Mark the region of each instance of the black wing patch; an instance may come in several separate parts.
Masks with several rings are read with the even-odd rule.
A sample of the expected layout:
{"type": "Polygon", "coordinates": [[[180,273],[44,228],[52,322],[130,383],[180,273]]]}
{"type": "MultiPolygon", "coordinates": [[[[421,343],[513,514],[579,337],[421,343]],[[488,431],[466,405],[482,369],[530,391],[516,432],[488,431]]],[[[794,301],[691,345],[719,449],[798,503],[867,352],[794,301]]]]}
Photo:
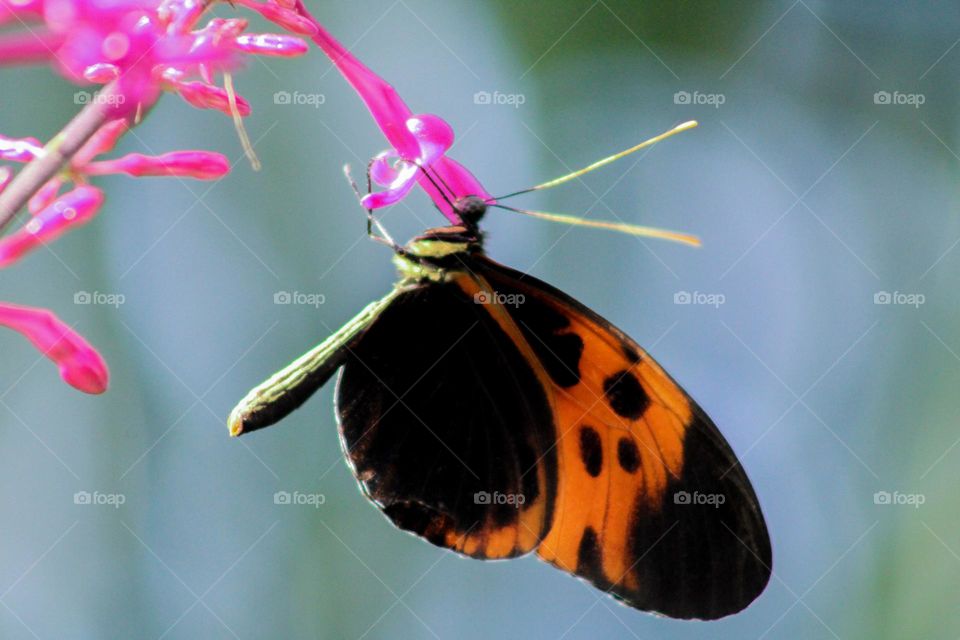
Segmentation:
{"type": "Polygon", "coordinates": [[[769,537],[755,494],[739,461],[713,423],[702,411],[696,408],[692,424],[688,426],[684,440],[684,471],[679,479],[670,479],[660,510],[647,510],[641,502],[634,515],[632,535],[630,541],[640,585],[640,593],[613,593],[631,604],[678,618],[714,619],[738,612],[747,606],[763,591],[771,575],[772,555],[769,537]]]}
{"type": "Polygon", "coordinates": [[[356,475],[366,493],[398,527],[465,554],[482,558],[512,557],[533,550],[549,529],[556,492],[557,466],[551,408],[543,387],[530,365],[483,305],[476,303],[455,283],[421,283],[402,294],[384,311],[351,349],[338,382],[337,399],[342,443],[356,475]]]}

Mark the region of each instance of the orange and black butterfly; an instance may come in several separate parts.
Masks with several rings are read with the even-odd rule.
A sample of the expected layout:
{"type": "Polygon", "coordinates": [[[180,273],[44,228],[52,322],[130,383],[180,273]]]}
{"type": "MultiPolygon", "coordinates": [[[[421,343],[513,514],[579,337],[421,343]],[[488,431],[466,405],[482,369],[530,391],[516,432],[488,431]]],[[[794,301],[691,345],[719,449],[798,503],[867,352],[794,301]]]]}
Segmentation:
{"type": "Polygon", "coordinates": [[[678,618],[714,619],[742,610],[762,592],[771,574],[771,547],[757,498],[735,454],[708,416],[636,342],[590,309],[546,283],[487,258],[477,223],[487,208],[485,201],[471,197],[455,202],[464,224],[428,230],[404,247],[394,247],[400,281],[386,297],[370,305],[333,336],[252,391],[230,415],[231,434],[237,435],[271,425],[295,409],[340,369],[335,402],[342,445],[350,465],[366,496],[398,527],[458,553],[478,559],[506,559],[535,551],[541,559],[584,579],[632,607],[678,618]]]}

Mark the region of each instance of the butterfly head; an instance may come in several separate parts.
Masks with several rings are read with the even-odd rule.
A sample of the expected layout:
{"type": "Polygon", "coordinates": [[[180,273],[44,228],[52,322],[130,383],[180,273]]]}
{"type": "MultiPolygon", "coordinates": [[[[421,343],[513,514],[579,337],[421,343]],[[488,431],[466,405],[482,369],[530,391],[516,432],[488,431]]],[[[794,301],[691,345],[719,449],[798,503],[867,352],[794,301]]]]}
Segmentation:
{"type": "Polygon", "coordinates": [[[482,197],[470,195],[459,198],[452,205],[461,220],[465,226],[475,229],[487,210],[488,204],[482,197]]]}
{"type": "Polygon", "coordinates": [[[469,253],[481,249],[483,236],[478,224],[488,209],[487,203],[481,196],[462,196],[450,204],[460,219],[462,224],[428,229],[411,241],[403,250],[407,257],[422,262],[432,262],[462,253],[469,253]]]}

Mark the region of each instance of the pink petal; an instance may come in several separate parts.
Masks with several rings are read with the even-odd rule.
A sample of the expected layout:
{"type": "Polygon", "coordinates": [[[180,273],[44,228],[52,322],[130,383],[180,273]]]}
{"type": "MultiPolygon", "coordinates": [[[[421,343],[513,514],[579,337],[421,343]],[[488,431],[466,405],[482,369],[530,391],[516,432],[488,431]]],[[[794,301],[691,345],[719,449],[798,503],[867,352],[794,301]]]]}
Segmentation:
{"type": "MultiPolygon", "coordinates": [[[[177,80],[167,79],[167,83],[186,101],[194,107],[208,109],[215,109],[230,115],[232,114],[228,96],[225,89],[199,81],[183,82],[177,80]]],[[[240,96],[236,96],[237,110],[241,116],[248,116],[251,112],[251,108],[248,102],[240,96]]]]}
{"type": "Polygon", "coordinates": [[[4,192],[3,191],[12,179],[14,174],[11,168],[5,166],[0,168],[0,193],[4,192]]]}
{"type": "MultiPolygon", "coordinates": [[[[420,168],[415,164],[403,160],[398,171],[392,168],[396,177],[388,186],[386,190],[369,194],[363,197],[361,201],[363,207],[369,209],[377,209],[394,204],[406,196],[417,182],[417,177],[420,173],[420,168]]],[[[380,177],[384,177],[387,175],[385,171],[380,177]]]]}
{"type": "Polygon", "coordinates": [[[8,327],[21,333],[44,355],[56,364],[64,381],[81,391],[91,394],[100,394],[107,390],[109,382],[109,371],[103,359],[89,343],[51,312],[46,310],[19,306],[7,303],[0,303],[0,325],[8,327]]]}
{"type": "Polygon", "coordinates": [[[43,0],[26,0],[22,2],[13,3],[8,0],[4,0],[0,5],[0,25],[12,20],[23,21],[41,17],[43,12],[43,0]]]}
{"type": "Polygon", "coordinates": [[[248,21],[244,19],[233,18],[229,19],[219,18],[212,18],[203,29],[196,31],[194,34],[198,42],[211,42],[217,44],[221,41],[226,40],[233,40],[242,34],[248,26],[248,21]]]}
{"type": "Polygon", "coordinates": [[[36,215],[51,205],[56,198],[63,184],[63,180],[58,177],[54,177],[46,183],[32,196],[28,202],[28,209],[31,215],[36,215]]]}
{"type": "Polygon", "coordinates": [[[397,156],[395,152],[390,151],[379,154],[371,164],[371,177],[378,184],[388,187],[385,191],[369,194],[362,199],[362,205],[369,209],[376,209],[392,205],[407,195],[422,173],[420,167],[430,168],[441,157],[453,143],[454,135],[449,125],[439,117],[427,114],[413,117],[407,120],[406,127],[418,143],[419,151],[418,156],[412,160],[404,159],[392,166],[387,159],[397,156]]]}
{"type": "Polygon", "coordinates": [[[120,69],[117,65],[109,63],[97,63],[84,68],[83,75],[86,80],[96,83],[107,83],[117,78],[120,74],[120,69]]]}
{"type": "Polygon", "coordinates": [[[399,96],[394,88],[370,70],[345,48],[321,25],[314,19],[301,0],[296,0],[297,10],[303,17],[312,21],[317,26],[317,31],[311,38],[323,50],[361,97],[389,142],[402,158],[415,159],[419,152],[419,146],[406,127],[406,122],[412,115],[411,111],[399,96]]]}
{"type": "Polygon", "coordinates": [[[41,142],[34,138],[24,138],[20,139],[8,138],[0,135],[0,160],[7,160],[21,162],[28,162],[32,160],[43,153],[43,146],[41,142]]]}
{"type": "Polygon", "coordinates": [[[237,3],[257,12],[266,19],[292,32],[312,37],[317,31],[317,26],[305,18],[297,14],[292,5],[288,7],[281,6],[279,2],[269,2],[261,3],[254,0],[237,0],[237,3]]]}
{"type": "Polygon", "coordinates": [[[176,32],[181,32],[190,29],[208,8],[210,3],[203,0],[162,0],[157,10],[160,20],[176,32]]]}
{"type": "Polygon", "coordinates": [[[81,169],[94,158],[99,155],[113,150],[119,140],[129,129],[130,124],[124,117],[109,121],[100,127],[97,131],[83,146],[74,157],[71,164],[74,168],[81,169]]]}
{"type": "Polygon", "coordinates": [[[420,149],[418,158],[423,166],[430,166],[450,148],[454,141],[454,132],[448,123],[438,116],[426,114],[415,116],[407,120],[406,127],[417,141],[420,149]]]}
{"type": "Polygon", "coordinates": [[[405,161],[397,161],[398,157],[395,151],[390,150],[379,153],[370,163],[370,176],[374,183],[381,186],[388,186],[397,180],[400,170],[399,165],[405,161]]]}
{"type": "Polygon", "coordinates": [[[8,266],[41,244],[51,242],[71,227],[82,225],[92,219],[103,202],[103,195],[101,191],[91,186],[80,186],[62,196],[52,204],[29,220],[20,230],[0,239],[0,268],[8,266]]]}
{"type": "MultiPolygon", "coordinates": [[[[10,65],[43,62],[50,60],[57,49],[62,43],[64,37],[44,29],[34,28],[28,32],[6,33],[0,36],[0,64],[10,65]]],[[[4,23],[2,10],[8,0],[2,0],[0,4],[0,24],[4,23]]]]}
{"type": "Polygon", "coordinates": [[[178,151],[155,156],[132,153],[117,159],[90,163],[84,171],[89,175],[101,175],[115,173],[124,173],[134,176],[173,176],[190,177],[203,180],[219,178],[229,172],[230,166],[226,157],[220,153],[200,151],[178,151]]]}
{"type": "Polygon", "coordinates": [[[235,42],[238,49],[248,53],[289,57],[303,55],[309,50],[309,46],[299,37],[287,35],[269,34],[247,34],[236,37],[235,42]]]}
{"type": "MultiPolygon", "coordinates": [[[[103,98],[106,110],[111,119],[132,118],[138,115],[141,119],[146,111],[151,108],[159,97],[161,92],[159,84],[148,69],[141,67],[135,67],[122,72],[117,81],[116,96],[103,98]]],[[[102,92],[98,95],[103,96],[102,92]]]]}

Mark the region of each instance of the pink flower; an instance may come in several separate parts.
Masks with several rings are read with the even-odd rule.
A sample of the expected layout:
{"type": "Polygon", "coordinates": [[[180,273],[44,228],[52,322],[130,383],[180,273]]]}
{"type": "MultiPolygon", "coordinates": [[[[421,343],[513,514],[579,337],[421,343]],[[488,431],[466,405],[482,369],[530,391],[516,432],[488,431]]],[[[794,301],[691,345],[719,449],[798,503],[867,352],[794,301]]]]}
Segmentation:
{"type": "Polygon", "coordinates": [[[148,156],[136,153],[130,154],[117,159],[89,163],[84,170],[87,175],[101,175],[113,173],[124,173],[134,176],[172,176],[191,177],[199,179],[213,179],[223,177],[229,170],[229,163],[226,157],[218,153],[199,151],[180,151],[163,154],[159,156],[148,156]]]}
{"type": "MultiPolygon", "coordinates": [[[[164,75],[164,86],[170,90],[176,92],[187,102],[195,107],[205,109],[215,109],[231,115],[231,107],[228,94],[224,89],[198,81],[182,81],[178,79],[182,74],[169,69],[164,75]]],[[[237,113],[242,116],[248,116],[251,112],[251,108],[248,102],[240,96],[235,96],[237,113]]]]}
{"type": "Polygon", "coordinates": [[[21,333],[44,355],[56,364],[64,381],[81,391],[92,394],[100,394],[107,390],[109,382],[109,373],[106,363],[91,345],[50,311],[20,306],[7,303],[0,303],[0,324],[21,333]]]}
{"type": "Polygon", "coordinates": [[[38,140],[34,138],[13,139],[0,135],[0,160],[4,160],[20,162],[28,162],[32,160],[42,153],[42,143],[38,140]]]}
{"type": "Polygon", "coordinates": [[[492,204],[493,198],[467,169],[445,155],[455,139],[452,129],[441,117],[433,115],[414,115],[392,87],[363,64],[314,19],[301,0],[294,0],[297,12],[314,25],[316,30],[311,37],[333,62],[364,101],[379,127],[393,148],[378,155],[373,161],[371,177],[386,190],[364,197],[364,207],[374,209],[391,205],[405,197],[416,183],[421,185],[444,215],[453,223],[461,223],[460,218],[453,204],[466,197],[477,196],[492,204]],[[423,173],[428,169],[437,184],[423,173]],[[396,160],[392,165],[390,159],[396,160]]]}
{"type": "Polygon", "coordinates": [[[0,239],[0,268],[7,267],[41,244],[52,242],[69,228],[85,224],[96,214],[103,201],[103,193],[93,186],[80,186],[57,199],[37,213],[19,230],[0,239]]]}
{"type": "Polygon", "coordinates": [[[445,121],[434,115],[411,116],[405,123],[407,130],[416,141],[417,146],[414,154],[403,157],[395,150],[384,151],[376,156],[370,167],[373,180],[379,185],[388,187],[385,191],[370,194],[363,198],[363,205],[368,208],[375,209],[394,204],[406,196],[421,176],[421,167],[432,167],[452,145],[454,138],[454,132],[445,121]],[[391,164],[390,159],[396,159],[399,161],[391,164]]]}

